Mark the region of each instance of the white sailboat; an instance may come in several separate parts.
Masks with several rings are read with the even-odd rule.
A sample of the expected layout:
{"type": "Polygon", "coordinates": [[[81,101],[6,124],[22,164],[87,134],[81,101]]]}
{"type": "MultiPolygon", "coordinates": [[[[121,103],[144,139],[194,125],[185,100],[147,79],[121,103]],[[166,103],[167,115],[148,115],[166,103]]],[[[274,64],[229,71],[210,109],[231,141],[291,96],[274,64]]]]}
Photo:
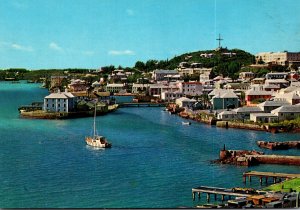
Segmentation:
{"type": "Polygon", "coordinates": [[[104,148],[111,148],[112,144],[108,142],[104,136],[100,136],[97,134],[96,127],[96,105],[95,103],[94,117],[93,134],[93,136],[88,136],[85,138],[86,144],[93,147],[104,148]]]}

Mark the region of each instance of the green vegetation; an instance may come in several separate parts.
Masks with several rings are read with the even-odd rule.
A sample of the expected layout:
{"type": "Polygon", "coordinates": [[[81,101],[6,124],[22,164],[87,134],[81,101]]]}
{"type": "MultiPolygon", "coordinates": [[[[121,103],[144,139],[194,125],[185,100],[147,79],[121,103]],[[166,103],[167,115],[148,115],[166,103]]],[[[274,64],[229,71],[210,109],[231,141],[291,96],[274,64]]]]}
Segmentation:
{"type": "MultiPolygon", "coordinates": [[[[13,78],[17,80],[22,80],[41,81],[41,78],[46,78],[46,83],[50,76],[59,75],[68,75],[69,79],[74,78],[89,80],[89,84],[97,80],[102,76],[105,80],[115,69],[122,69],[125,71],[135,73],[129,77],[127,82],[131,83],[136,82],[137,78],[143,77],[143,73],[148,73],[156,69],[167,69],[172,70],[177,68],[181,62],[185,62],[188,64],[197,63],[201,63],[201,66],[208,68],[212,68],[210,78],[220,75],[231,77],[233,79],[237,79],[240,72],[249,71],[255,73],[257,77],[260,77],[271,71],[278,72],[282,72],[287,70],[286,66],[275,65],[266,67],[266,66],[260,68],[256,67],[248,67],[256,61],[254,55],[239,49],[232,49],[222,48],[217,50],[207,50],[185,53],[166,60],[159,60],[151,59],[145,62],[141,61],[137,61],[133,67],[126,67],[110,65],[102,67],[100,71],[96,73],[95,69],[79,69],[75,68],[63,69],[51,69],[29,70],[20,68],[18,69],[12,69],[0,70],[0,80],[5,80],[5,78],[13,78]],[[85,74],[93,74],[98,77],[85,78],[85,74]]],[[[192,80],[198,80],[200,75],[190,75],[183,78],[185,81],[192,80]]]]}
{"type": "Polygon", "coordinates": [[[263,190],[270,191],[279,191],[284,192],[295,191],[300,192],[300,178],[293,178],[295,179],[287,180],[285,181],[280,183],[271,185],[265,188],[263,188],[263,190]]]}
{"type": "Polygon", "coordinates": [[[291,131],[295,129],[299,129],[300,127],[300,117],[297,118],[292,120],[285,120],[281,122],[275,123],[271,123],[269,124],[270,128],[275,127],[283,129],[287,131],[291,131]]]}
{"type": "Polygon", "coordinates": [[[134,68],[135,68],[141,71],[146,72],[152,71],[156,69],[174,69],[178,67],[179,63],[183,62],[192,63],[201,63],[204,67],[209,68],[213,68],[212,76],[215,76],[221,74],[226,77],[227,76],[231,77],[235,79],[238,75],[237,72],[239,72],[240,68],[254,63],[255,57],[251,54],[242,50],[236,49],[229,50],[223,47],[220,51],[211,50],[201,51],[186,53],[175,57],[169,60],[160,60],[162,61],[154,60],[148,60],[147,62],[137,61],[134,68]],[[212,57],[201,57],[200,54],[212,54],[212,57]],[[223,53],[232,53],[232,56],[226,55],[223,53]]]}

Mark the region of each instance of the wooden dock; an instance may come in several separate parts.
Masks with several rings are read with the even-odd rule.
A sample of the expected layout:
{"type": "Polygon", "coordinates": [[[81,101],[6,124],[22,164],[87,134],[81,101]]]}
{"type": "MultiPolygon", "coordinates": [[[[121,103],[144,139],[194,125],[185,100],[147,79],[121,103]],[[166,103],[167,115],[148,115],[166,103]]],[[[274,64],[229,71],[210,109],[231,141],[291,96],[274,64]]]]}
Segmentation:
{"type": "Polygon", "coordinates": [[[130,103],[119,103],[119,107],[165,107],[166,105],[166,103],[152,103],[148,102],[142,103],[144,102],[136,103],[132,102],[130,103]]]}
{"type": "Polygon", "coordinates": [[[252,194],[240,193],[234,192],[233,193],[231,188],[222,188],[203,186],[199,186],[201,187],[193,188],[192,191],[193,200],[195,200],[196,194],[198,194],[198,199],[202,198],[201,197],[201,193],[206,193],[206,197],[208,202],[209,202],[211,193],[213,196],[214,194],[214,199],[217,200],[217,195],[221,195],[221,200],[223,201],[225,200],[225,196],[229,196],[229,199],[231,199],[231,196],[238,197],[247,197],[252,196],[252,194]]]}
{"type": "Polygon", "coordinates": [[[260,183],[261,185],[262,183],[262,181],[264,177],[267,184],[268,182],[268,178],[273,178],[273,183],[276,183],[277,181],[281,182],[282,179],[288,179],[300,177],[300,174],[295,174],[283,173],[265,172],[253,171],[251,171],[243,173],[243,180],[245,184],[248,176],[249,182],[251,182],[251,177],[259,177],[260,183]]]}

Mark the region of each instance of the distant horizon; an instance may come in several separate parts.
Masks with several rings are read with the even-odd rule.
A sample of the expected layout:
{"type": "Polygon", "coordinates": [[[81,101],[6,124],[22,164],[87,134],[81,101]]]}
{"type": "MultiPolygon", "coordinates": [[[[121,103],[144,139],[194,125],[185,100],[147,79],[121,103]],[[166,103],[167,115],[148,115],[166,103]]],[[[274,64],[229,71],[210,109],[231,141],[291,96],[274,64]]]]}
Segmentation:
{"type": "Polygon", "coordinates": [[[159,60],[170,59],[177,55],[208,49],[215,50],[218,46],[217,38],[220,33],[222,39],[221,46],[231,49],[241,49],[254,55],[260,52],[280,52],[284,51],[295,52],[300,52],[300,33],[299,29],[300,19],[300,0],[275,0],[271,2],[266,0],[254,0],[250,1],[240,0],[166,0],[162,2],[151,0],[91,0],[87,1],[79,0],[50,1],[32,0],[0,0],[1,7],[0,12],[0,69],[23,68],[31,70],[79,68],[94,69],[110,65],[126,67],[133,67],[136,61],[145,62],[150,59],[159,60]]]}

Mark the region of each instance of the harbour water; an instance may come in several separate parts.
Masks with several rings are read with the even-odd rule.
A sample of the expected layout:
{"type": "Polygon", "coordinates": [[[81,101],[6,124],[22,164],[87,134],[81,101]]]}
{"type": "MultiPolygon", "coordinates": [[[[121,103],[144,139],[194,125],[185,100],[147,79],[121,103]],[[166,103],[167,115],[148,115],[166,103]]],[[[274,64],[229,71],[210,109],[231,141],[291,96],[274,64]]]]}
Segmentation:
{"type": "MultiPolygon", "coordinates": [[[[241,167],[213,164],[210,161],[218,158],[219,151],[225,143],[227,149],[243,149],[263,151],[267,153],[294,155],[300,155],[300,151],[296,149],[272,152],[258,148],[255,142],[259,140],[270,140],[283,141],[300,139],[300,134],[274,134],[263,132],[243,130],[218,128],[194,122],[189,126],[182,125],[183,119],[165,112],[160,108],[122,108],[111,114],[97,117],[97,126],[100,134],[106,136],[113,145],[112,149],[96,150],[85,145],[84,137],[91,134],[93,118],[86,118],[66,120],[43,120],[23,119],[19,117],[17,108],[21,105],[29,104],[34,101],[41,101],[48,92],[35,84],[0,82],[0,207],[5,208],[103,208],[174,208],[184,206],[191,207],[206,201],[192,201],[191,189],[200,185],[224,187],[244,186],[242,176],[243,172],[251,170],[293,173],[299,173],[300,166],[261,165],[250,167],[241,167]]],[[[246,186],[259,187],[259,181],[254,179],[251,184],[246,186]]]]}

